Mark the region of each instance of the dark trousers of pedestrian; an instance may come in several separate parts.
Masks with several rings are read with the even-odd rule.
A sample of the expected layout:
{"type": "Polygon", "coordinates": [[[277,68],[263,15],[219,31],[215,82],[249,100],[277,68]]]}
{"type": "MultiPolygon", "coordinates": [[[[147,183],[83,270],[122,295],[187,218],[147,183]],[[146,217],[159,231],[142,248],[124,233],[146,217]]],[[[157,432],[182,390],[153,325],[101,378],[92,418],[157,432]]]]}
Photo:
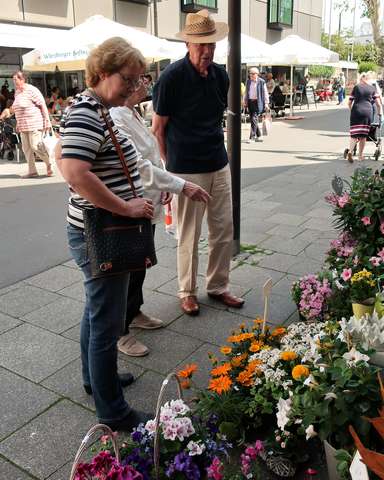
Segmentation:
{"type": "MultiPolygon", "coordinates": [[[[146,270],[130,272],[128,293],[127,304],[126,317],[125,322],[123,328],[122,336],[129,334],[129,327],[132,321],[139,313],[144,302],[143,295],[143,286],[146,275],[146,270]]],[[[153,231],[153,235],[155,235],[155,224],[152,225],[153,231]]]]}
{"type": "Polygon", "coordinates": [[[254,139],[256,137],[260,137],[261,133],[258,124],[258,117],[261,112],[259,112],[257,100],[248,99],[248,110],[250,117],[251,128],[250,135],[250,139],[254,139]]]}
{"type": "Polygon", "coordinates": [[[338,89],[338,103],[340,104],[344,101],[345,95],[344,91],[345,92],[344,88],[340,87],[338,89]]]}

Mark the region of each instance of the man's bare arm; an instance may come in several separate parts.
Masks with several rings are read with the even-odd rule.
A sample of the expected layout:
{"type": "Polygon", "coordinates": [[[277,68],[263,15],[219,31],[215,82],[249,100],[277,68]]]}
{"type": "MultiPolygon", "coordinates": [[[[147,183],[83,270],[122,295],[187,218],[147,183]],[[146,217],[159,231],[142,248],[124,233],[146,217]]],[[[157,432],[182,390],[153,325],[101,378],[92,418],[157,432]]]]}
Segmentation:
{"type": "Polygon", "coordinates": [[[169,120],[169,116],[161,116],[155,113],[154,113],[152,125],[152,133],[156,136],[158,143],[160,151],[161,156],[166,165],[167,163],[167,156],[165,136],[165,129],[167,124],[169,120]]]}

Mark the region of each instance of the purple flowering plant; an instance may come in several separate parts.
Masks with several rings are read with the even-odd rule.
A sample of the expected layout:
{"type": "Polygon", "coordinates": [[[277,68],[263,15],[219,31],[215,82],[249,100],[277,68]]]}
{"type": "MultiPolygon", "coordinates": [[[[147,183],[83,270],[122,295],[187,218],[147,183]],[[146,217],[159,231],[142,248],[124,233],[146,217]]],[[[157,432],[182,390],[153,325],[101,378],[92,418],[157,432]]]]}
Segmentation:
{"type": "Polygon", "coordinates": [[[331,297],[332,293],[331,283],[327,276],[320,274],[308,274],[292,284],[292,297],[298,307],[299,313],[308,321],[322,321],[327,310],[327,300],[331,297]]]}

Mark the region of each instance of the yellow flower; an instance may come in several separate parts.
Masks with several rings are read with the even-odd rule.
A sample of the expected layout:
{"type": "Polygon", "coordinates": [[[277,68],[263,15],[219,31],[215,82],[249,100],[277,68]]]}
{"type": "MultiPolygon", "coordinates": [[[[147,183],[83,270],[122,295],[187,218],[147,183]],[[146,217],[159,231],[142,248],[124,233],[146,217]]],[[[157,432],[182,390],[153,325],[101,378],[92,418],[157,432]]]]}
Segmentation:
{"type": "Polygon", "coordinates": [[[222,354],[227,355],[231,353],[232,352],[232,348],[228,346],[222,346],[220,349],[221,353],[224,353],[222,354]]]}
{"type": "Polygon", "coordinates": [[[283,351],[285,352],[281,352],[280,356],[282,360],[287,361],[291,361],[296,359],[297,358],[297,354],[295,352],[291,351],[283,351]]]}
{"type": "Polygon", "coordinates": [[[229,362],[225,362],[227,363],[222,364],[211,370],[211,375],[213,376],[217,376],[226,375],[231,369],[232,368],[230,363],[229,362]]]}
{"type": "Polygon", "coordinates": [[[261,318],[257,318],[253,321],[256,325],[260,325],[263,324],[264,320],[261,318]]]}
{"type": "Polygon", "coordinates": [[[231,387],[232,383],[232,381],[228,376],[224,375],[210,380],[209,386],[208,388],[213,391],[219,394],[229,391],[231,387]]]}
{"type": "Polygon", "coordinates": [[[299,364],[300,365],[296,365],[292,370],[292,376],[295,380],[299,380],[304,377],[304,378],[308,377],[310,373],[308,368],[306,366],[299,364]]]}
{"type": "Polygon", "coordinates": [[[260,351],[262,344],[259,343],[261,342],[253,342],[249,348],[249,351],[253,353],[255,353],[259,351],[260,351]]]}

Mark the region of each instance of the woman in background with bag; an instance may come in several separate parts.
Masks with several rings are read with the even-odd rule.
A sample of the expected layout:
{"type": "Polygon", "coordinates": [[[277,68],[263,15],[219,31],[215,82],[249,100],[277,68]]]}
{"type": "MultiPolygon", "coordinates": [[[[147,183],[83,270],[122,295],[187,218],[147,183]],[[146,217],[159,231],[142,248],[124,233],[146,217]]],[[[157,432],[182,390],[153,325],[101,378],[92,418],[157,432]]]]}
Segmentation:
{"type": "MultiPolygon", "coordinates": [[[[168,204],[172,199],[172,193],[178,194],[183,193],[192,200],[207,202],[209,198],[208,193],[196,184],[184,180],[164,170],[157,141],[154,136],[146,126],[142,118],[133,107],[146,97],[147,91],[143,82],[138,90],[131,96],[127,100],[124,107],[112,108],[110,112],[115,125],[136,147],[139,153],[138,166],[146,196],[152,200],[154,208],[153,231],[155,233],[155,227],[162,219],[163,206],[168,204]]],[[[140,309],[144,302],[143,295],[143,285],[146,274],[146,270],[131,272],[129,286],[127,315],[122,337],[118,342],[118,350],[129,356],[139,357],[149,353],[149,349],[134,336],[129,333],[129,327],[146,329],[151,330],[163,327],[163,322],[159,319],[144,314],[140,309]]]]}
{"type": "Polygon", "coordinates": [[[17,71],[13,76],[13,81],[15,85],[15,98],[12,107],[16,117],[16,130],[21,136],[22,149],[28,164],[28,172],[20,178],[29,178],[38,177],[35,161],[35,153],[45,162],[47,171],[47,176],[53,176],[49,155],[44,148],[41,148],[43,132],[49,131],[51,127],[48,111],[45,102],[44,98],[39,90],[35,87],[27,83],[23,72],[17,71]]]}
{"type": "MultiPolygon", "coordinates": [[[[122,217],[132,217],[138,219],[153,219],[153,206],[151,201],[142,197],[143,191],[137,167],[137,152],[129,140],[118,132],[109,115],[108,108],[123,105],[125,101],[140,85],[140,74],[145,66],[145,61],[141,53],[121,38],[115,37],[105,41],[91,52],[86,62],[86,82],[90,88],[77,97],[65,113],[60,128],[61,138],[61,158],[58,162],[58,167],[69,185],[71,194],[68,209],[68,237],[71,254],[82,271],[85,279],[86,303],[81,325],[80,339],[83,381],[86,392],[94,396],[97,416],[100,422],[108,425],[113,430],[129,431],[140,423],[148,420],[151,416],[131,408],[124,399],[122,387],[133,382],[132,374],[117,375],[117,341],[122,329],[123,320],[126,316],[127,298],[130,274],[126,272],[110,276],[99,276],[95,277],[86,243],[90,239],[84,231],[84,219],[89,217],[83,213],[102,211],[122,217]],[[127,172],[132,182],[128,182],[127,172]]],[[[139,235],[139,230],[132,229],[132,235],[139,235]]],[[[120,234],[118,227],[114,234],[120,234]]]]}

